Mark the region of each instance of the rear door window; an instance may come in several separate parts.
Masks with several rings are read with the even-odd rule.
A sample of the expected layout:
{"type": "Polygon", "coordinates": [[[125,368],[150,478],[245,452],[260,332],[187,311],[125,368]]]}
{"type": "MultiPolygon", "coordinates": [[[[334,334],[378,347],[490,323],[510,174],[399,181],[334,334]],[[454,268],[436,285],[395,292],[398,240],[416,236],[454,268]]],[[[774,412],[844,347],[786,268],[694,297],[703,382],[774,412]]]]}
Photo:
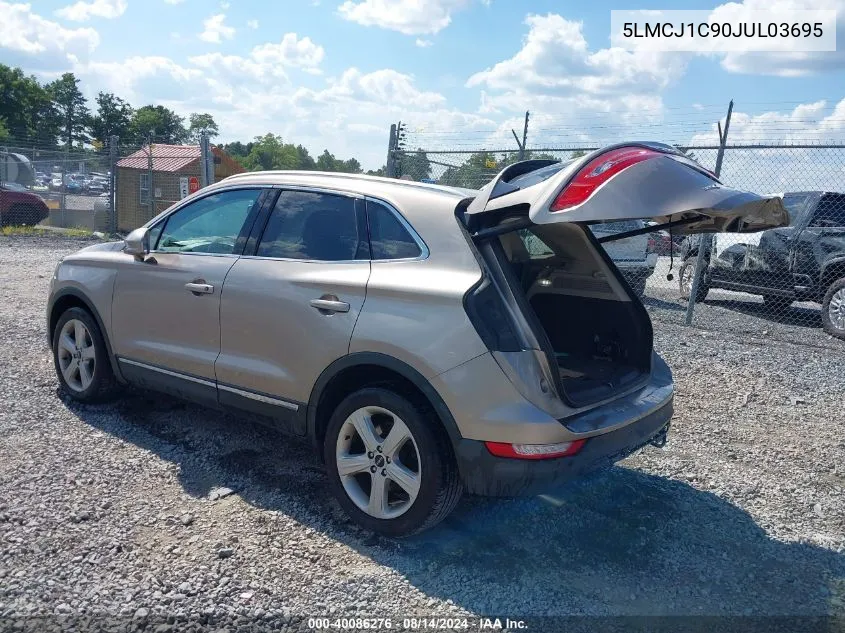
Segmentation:
{"type": "Polygon", "coordinates": [[[282,191],[270,216],[258,246],[256,255],[263,257],[320,261],[349,261],[359,259],[369,259],[369,249],[365,220],[356,208],[356,198],[319,192],[288,190],[282,191]]]}
{"type": "Polygon", "coordinates": [[[416,258],[422,256],[422,249],[408,229],[395,213],[382,204],[372,201],[367,201],[367,211],[369,226],[372,260],[407,259],[416,258]]]}
{"type": "Polygon", "coordinates": [[[845,227],[845,195],[833,194],[826,194],[820,199],[809,226],[818,227],[845,227]]]}

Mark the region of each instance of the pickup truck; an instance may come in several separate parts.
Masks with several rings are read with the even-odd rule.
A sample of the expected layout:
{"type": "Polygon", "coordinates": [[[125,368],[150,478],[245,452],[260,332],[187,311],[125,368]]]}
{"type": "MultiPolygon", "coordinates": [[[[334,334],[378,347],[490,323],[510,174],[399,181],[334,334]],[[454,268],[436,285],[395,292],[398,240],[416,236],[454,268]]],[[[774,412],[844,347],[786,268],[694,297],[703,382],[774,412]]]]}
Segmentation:
{"type": "Polygon", "coordinates": [[[774,311],[784,310],[796,301],[820,302],[822,324],[826,332],[845,341],[845,193],[810,191],[780,194],[790,217],[790,226],[742,235],[689,236],[681,245],[682,264],[678,274],[682,298],[690,299],[698,251],[703,244],[706,267],[695,298],[697,302],[704,301],[711,287],[762,295],[765,305],[774,311]]]}

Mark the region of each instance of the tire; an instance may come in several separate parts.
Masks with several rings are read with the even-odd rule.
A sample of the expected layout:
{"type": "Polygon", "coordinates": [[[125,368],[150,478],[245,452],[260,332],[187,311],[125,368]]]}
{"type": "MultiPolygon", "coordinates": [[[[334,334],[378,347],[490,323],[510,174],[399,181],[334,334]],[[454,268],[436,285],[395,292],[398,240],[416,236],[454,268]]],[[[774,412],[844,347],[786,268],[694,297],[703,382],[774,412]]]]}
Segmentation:
{"type": "Polygon", "coordinates": [[[763,303],[767,309],[773,312],[782,312],[788,309],[793,302],[793,299],[777,295],[763,295],[763,303]]]}
{"type": "Polygon", "coordinates": [[[834,337],[845,340],[845,278],[840,278],[832,283],[829,287],[822,302],[822,312],[821,310],[822,323],[824,331],[834,337]]]}
{"type": "Polygon", "coordinates": [[[427,405],[421,406],[387,388],[363,388],[346,397],[334,411],[329,421],[324,444],[324,456],[332,491],[343,509],[354,522],[366,529],[390,537],[402,537],[423,531],[439,523],[454,509],[463,491],[463,487],[448,438],[433,410],[427,405]],[[384,482],[378,490],[387,491],[387,504],[378,503],[379,495],[374,495],[373,482],[384,482]],[[399,438],[408,435],[407,439],[391,448],[391,437],[399,438]],[[374,433],[365,444],[362,438],[370,433],[374,433]],[[344,475],[339,474],[344,460],[346,464],[344,475]],[[396,481],[400,478],[405,482],[401,487],[396,481]],[[402,431],[394,437],[390,431],[402,431]],[[405,427],[396,427],[397,421],[405,427]],[[397,479],[390,477],[391,470],[397,479]]]}
{"type": "Polygon", "coordinates": [[[59,318],[52,336],[52,344],[54,365],[61,388],[71,399],[85,403],[95,403],[109,400],[117,394],[119,386],[114,376],[104,338],[95,320],[87,310],[75,306],[65,311],[59,318]],[[76,370],[71,367],[75,360],[76,370]],[[79,323],[84,328],[79,330],[79,323]]]}
{"type": "MultiPolygon", "coordinates": [[[[682,299],[689,300],[692,289],[692,283],[694,279],[696,260],[697,262],[697,253],[684,258],[678,274],[680,295],[682,299]]],[[[700,280],[698,290],[695,299],[695,303],[699,303],[704,302],[710,290],[709,282],[705,273],[700,280]]]]}

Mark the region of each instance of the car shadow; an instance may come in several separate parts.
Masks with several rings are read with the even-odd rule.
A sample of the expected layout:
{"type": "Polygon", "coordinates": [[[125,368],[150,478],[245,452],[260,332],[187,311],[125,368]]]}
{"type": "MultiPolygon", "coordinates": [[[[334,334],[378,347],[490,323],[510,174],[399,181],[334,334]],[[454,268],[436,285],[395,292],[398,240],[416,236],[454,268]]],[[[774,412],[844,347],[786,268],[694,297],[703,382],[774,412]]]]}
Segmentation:
{"type": "Polygon", "coordinates": [[[618,466],[537,498],[510,500],[465,498],[448,520],[428,532],[399,541],[374,536],[351,523],[330,497],[324,470],[308,446],[238,416],[204,409],[162,396],[132,393],[115,406],[67,405],[82,422],[178,465],[179,482],[188,495],[203,500],[215,486],[228,486],[256,509],[277,511],[348,546],[380,564],[395,570],[422,593],[480,614],[672,615],[685,614],[822,615],[841,611],[845,587],[845,555],[805,543],[785,543],[771,538],[745,510],[719,497],[682,482],[618,466]]]}

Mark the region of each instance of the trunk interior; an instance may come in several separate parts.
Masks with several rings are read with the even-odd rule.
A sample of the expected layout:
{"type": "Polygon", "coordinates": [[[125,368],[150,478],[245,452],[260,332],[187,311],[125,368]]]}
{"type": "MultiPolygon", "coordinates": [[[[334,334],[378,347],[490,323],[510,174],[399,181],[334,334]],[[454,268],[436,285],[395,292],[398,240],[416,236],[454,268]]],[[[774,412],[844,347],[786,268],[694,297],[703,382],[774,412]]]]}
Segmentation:
{"type": "Polygon", "coordinates": [[[652,332],[650,320],[641,302],[632,295],[599,245],[577,224],[540,225],[501,236],[500,259],[504,259],[505,275],[540,344],[557,374],[559,390],[572,405],[583,406],[607,399],[642,382],[649,375],[652,350],[652,332]]]}

